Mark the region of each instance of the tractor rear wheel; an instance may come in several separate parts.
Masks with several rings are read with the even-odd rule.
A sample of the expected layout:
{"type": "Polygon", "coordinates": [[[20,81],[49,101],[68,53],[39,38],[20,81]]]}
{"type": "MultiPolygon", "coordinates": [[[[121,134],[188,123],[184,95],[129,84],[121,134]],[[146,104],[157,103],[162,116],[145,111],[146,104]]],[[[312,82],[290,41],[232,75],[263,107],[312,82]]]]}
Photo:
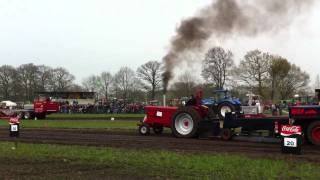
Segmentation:
{"type": "Polygon", "coordinates": [[[182,107],[177,110],[172,117],[171,126],[172,132],[175,137],[184,138],[190,138],[196,136],[198,129],[199,123],[201,119],[201,118],[197,111],[191,107],[190,106],[188,107],[182,107]]]}
{"type": "Polygon", "coordinates": [[[225,118],[225,114],[229,112],[234,112],[236,108],[235,107],[235,106],[230,103],[226,102],[222,103],[218,106],[218,114],[220,119],[224,119],[225,118]]]}
{"type": "Polygon", "coordinates": [[[320,145],[320,121],[315,121],[313,122],[308,126],[307,131],[307,137],[308,141],[315,145],[320,145]]]}

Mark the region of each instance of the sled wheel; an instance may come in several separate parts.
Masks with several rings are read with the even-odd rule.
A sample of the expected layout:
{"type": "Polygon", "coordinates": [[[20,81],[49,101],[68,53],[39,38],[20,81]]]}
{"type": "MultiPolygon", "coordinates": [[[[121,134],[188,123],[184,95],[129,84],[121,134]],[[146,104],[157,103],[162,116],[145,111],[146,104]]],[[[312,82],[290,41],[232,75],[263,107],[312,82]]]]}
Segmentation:
{"type": "Polygon", "coordinates": [[[226,141],[231,139],[233,135],[233,131],[230,129],[225,128],[221,130],[221,137],[223,140],[227,140],[226,141]]]}

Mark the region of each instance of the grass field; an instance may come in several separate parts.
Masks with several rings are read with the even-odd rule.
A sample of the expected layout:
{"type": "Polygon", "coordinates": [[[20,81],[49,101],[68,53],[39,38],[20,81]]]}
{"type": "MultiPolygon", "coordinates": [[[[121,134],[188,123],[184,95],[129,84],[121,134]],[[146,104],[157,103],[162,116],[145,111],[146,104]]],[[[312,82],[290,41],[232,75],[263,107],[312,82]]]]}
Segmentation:
{"type": "Polygon", "coordinates": [[[101,119],[110,120],[112,117],[116,119],[120,119],[137,118],[141,118],[141,119],[146,115],[142,114],[52,114],[47,116],[46,120],[88,120],[101,119]]]}
{"type": "Polygon", "coordinates": [[[126,150],[111,148],[100,148],[73,146],[51,145],[19,144],[17,150],[12,150],[13,143],[0,142],[0,161],[10,163],[5,165],[0,165],[3,172],[8,166],[12,166],[16,163],[22,162],[27,165],[31,164],[37,167],[34,170],[32,165],[24,170],[17,171],[17,174],[28,174],[24,178],[28,177],[32,178],[32,174],[39,176],[38,172],[45,174],[50,174],[51,178],[60,178],[65,175],[71,177],[78,177],[70,174],[60,174],[61,168],[75,167],[77,171],[88,171],[91,169],[99,169],[94,173],[89,173],[89,175],[94,176],[105,171],[112,172],[111,176],[141,177],[183,179],[316,179],[320,177],[320,164],[302,163],[296,164],[295,162],[289,161],[252,159],[240,156],[230,155],[189,154],[164,151],[146,151],[126,150]]]}
{"type": "MultiPolygon", "coordinates": [[[[130,120],[117,120],[113,121],[107,120],[76,120],[78,121],[70,120],[59,120],[55,121],[51,120],[22,120],[21,123],[21,127],[24,128],[87,128],[108,129],[127,129],[125,130],[132,129],[137,129],[137,123],[140,121],[130,120]]],[[[0,126],[4,127],[8,126],[8,122],[4,120],[0,120],[0,126]]]]}

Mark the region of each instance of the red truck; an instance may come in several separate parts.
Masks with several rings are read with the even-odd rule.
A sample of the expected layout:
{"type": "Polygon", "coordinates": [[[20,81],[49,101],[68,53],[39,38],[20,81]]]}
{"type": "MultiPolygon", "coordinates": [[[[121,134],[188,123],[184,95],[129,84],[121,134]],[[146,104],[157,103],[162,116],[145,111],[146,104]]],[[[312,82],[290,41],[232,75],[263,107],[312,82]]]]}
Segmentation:
{"type": "Polygon", "coordinates": [[[33,118],[41,119],[45,119],[46,115],[49,114],[59,112],[60,108],[60,106],[58,102],[54,102],[49,98],[39,96],[39,97],[35,99],[33,103],[33,107],[29,108],[17,109],[0,109],[0,119],[7,119],[14,116],[19,115],[25,119],[35,119],[33,118]]]}

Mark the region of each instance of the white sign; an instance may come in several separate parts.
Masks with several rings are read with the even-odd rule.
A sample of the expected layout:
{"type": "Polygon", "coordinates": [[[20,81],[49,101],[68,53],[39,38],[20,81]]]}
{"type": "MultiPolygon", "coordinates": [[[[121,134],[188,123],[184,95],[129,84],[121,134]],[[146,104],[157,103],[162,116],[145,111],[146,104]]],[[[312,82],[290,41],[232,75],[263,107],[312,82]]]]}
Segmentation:
{"type": "Polygon", "coordinates": [[[284,138],[284,146],[287,147],[297,147],[297,139],[295,138],[284,138]]]}
{"type": "Polygon", "coordinates": [[[11,132],[17,132],[18,130],[18,125],[11,125],[11,132]]]}
{"type": "Polygon", "coordinates": [[[156,113],[157,118],[158,117],[162,117],[162,112],[158,111],[156,113]]]}

